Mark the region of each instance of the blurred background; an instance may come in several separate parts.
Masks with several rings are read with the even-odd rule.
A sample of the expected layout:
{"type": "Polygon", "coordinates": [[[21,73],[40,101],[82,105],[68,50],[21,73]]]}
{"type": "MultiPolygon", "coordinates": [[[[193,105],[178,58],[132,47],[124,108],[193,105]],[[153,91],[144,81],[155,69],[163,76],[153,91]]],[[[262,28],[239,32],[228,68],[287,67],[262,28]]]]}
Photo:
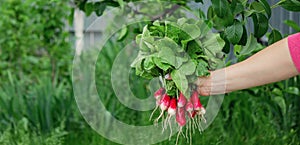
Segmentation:
{"type": "MultiPolygon", "coordinates": [[[[7,145],[30,145],[34,144],[49,145],[69,144],[76,145],[86,144],[95,145],[107,145],[116,144],[102,137],[88,126],[77,107],[73,93],[72,80],[72,63],[74,55],[82,51],[86,51],[101,38],[104,31],[101,24],[89,27],[99,15],[98,13],[83,11],[80,5],[80,0],[75,1],[43,0],[1,0],[0,5],[0,144],[7,145]],[[81,50],[75,50],[76,46],[81,50]]],[[[281,144],[291,145],[300,144],[300,76],[281,82],[226,94],[220,111],[212,125],[201,134],[197,133],[193,135],[193,144],[250,144],[281,144]]],[[[112,65],[116,56],[126,44],[134,39],[136,34],[130,33],[124,38],[118,32],[117,36],[113,36],[105,45],[98,57],[96,68],[96,82],[100,97],[112,115],[124,122],[135,125],[145,125],[153,123],[148,121],[151,111],[141,112],[132,110],[122,105],[115,96],[110,80],[112,65]]],[[[272,8],[272,16],[269,22],[272,27],[277,29],[285,36],[299,31],[300,17],[299,12],[291,12],[280,7],[272,8]]],[[[130,79],[132,91],[141,98],[152,95],[146,85],[150,82],[132,74],[130,79]]],[[[185,1],[187,5],[195,9],[200,9],[206,12],[211,3],[206,1],[204,4],[193,1],[185,1]]],[[[172,137],[171,141],[165,141],[157,144],[161,145],[174,144],[176,137],[172,137]]],[[[143,25],[135,25],[133,30],[126,30],[140,32],[143,25]]],[[[115,6],[107,4],[105,11],[111,10],[115,6]]],[[[270,6],[275,4],[279,1],[269,0],[270,6]]],[[[240,61],[246,58],[229,57],[240,61]]],[[[261,42],[268,41],[266,37],[262,37],[261,42]]],[[[184,139],[178,144],[186,144],[184,139]]],[[[254,25],[249,23],[249,30],[254,25]]],[[[82,56],[84,60],[87,56],[82,56]]]]}

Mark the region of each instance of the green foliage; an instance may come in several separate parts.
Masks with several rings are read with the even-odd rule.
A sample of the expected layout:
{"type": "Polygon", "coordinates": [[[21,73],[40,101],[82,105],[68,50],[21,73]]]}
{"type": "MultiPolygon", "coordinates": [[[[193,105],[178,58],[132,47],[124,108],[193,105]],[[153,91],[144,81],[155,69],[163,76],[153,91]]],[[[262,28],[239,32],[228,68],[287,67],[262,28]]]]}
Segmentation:
{"type": "Polygon", "coordinates": [[[38,78],[37,82],[28,83],[28,78],[24,78],[21,80],[17,79],[13,76],[9,75],[9,81],[2,84],[0,88],[0,103],[1,109],[0,114],[2,121],[0,124],[4,125],[15,124],[20,120],[25,117],[27,118],[29,122],[28,124],[31,129],[39,129],[43,132],[48,132],[53,129],[65,123],[69,123],[70,120],[68,119],[72,114],[72,107],[74,110],[74,102],[71,96],[72,92],[71,91],[72,89],[70,85],[66,80],[62,80],[58,83],[56,79],[53,83],[50,77],[44,77],[38,78]]]}
{"type": "Polygon", "coordinates": [[[278,30],[274,29],[273,29],[270,34],[269,36],[268,43],[270,45],[282,39],[282,35],[281,34],[278,30]]]}
{"type": "Polygon", "coordinates": [[[300,26],[295,22],[291,20],[285,20],[284,23],[289,26],[293,28],[295,31],[300,32],[300,26]]]}
{"type": "MultiPolygon", "coordinates": [[[[133,62],[131,66],[136,69],[136,74],[145,78],[150,79],[160,76],[163,77],[167,74],[171,74],[172,79],[177,87],[170,87],[173,88],[178,88],[180,92],[184,93],[187,96],[189,96],[189,84],[193,84],[194,80],[188,80],[188,78],[196,78],[191,76],[200,74],[209,75],[208,70],[214,70],[218,64],[223,59],[216,57],[220,54],[222,54],[222,50],[224,43],[218,34],[207,33],[208,25],[201,21],[197,21],[190,19],[180,18],[177,22],[165,21],[164,23],[157,21],[150,25],[146,25],[143,30],[142,34],[138,34],[136,38],[136,42],[140,49],[138,57],[133,62]],[[199,67],[196,71],[196,66],[200,65],[204,63],[204,67],[199,67]]],[[[168,94],[174,96],[177,90],[167,90],[168,94]]],[[[162,84],[165,86],[168,84],[162,84]]]]}
{"type": "MultiPolygon", "coordinates": [[[[53,0],[49,1],[35,0],[1,0],[0,5],[0,105],[0,144],[46,144],[115,144],[100,136],[89,127],[78,111],[72,94],[72,88],[69,76],[72,52],[68,39],[69,35],[65,28],[65,22],[70,10],[68,5],[69,1],[53,0]]],[[[147,30],[137,39],[144,52],[154,54],[153,56],[144,58],[140,63],[144,66],[146,74],[153,69],[167,71],[173,69],[172,73],[176,81],[167,81],[167,87],[173,90],[176,82],[184,90],[187,82],[193,79],[188,76],[194,72],[197,76],[207,75],[209,66],[207,62],[214,62],[214,60],[207,60],[199,47],[199,43],[194,40],[201,37],[212,27],[218,35],[203,37],[200,44],[214,51],[205,53],[220,59],[226,57],[221,51],[228,53],[230,47],[234,48],[234,54],[238,61],[242,61],[265,47],[258,40],[268,32],[272,8],[279,6],[292,11],[299,11],[299,2],[295,0],[282,0],[275,5],[271,6],[264,0],[251,1],[245,0],[213,0],[208,12],[197,10],[207,27],[205,29],[184,19],[178,20],[178,28],[158,22],[142,23],[137,26],[126,26],[120,31],[118,40],[109,41],[99,55],[95,76],[100,98],[109,112],[119,120],[129,124],[138,125],[148,125],[152,123],[148,121],[150,111],[141,112],[130,109],[120,103],[113,92],[110,72],[116,56],[127,43],[135,39],[136,34],[142,33],[144,26],[148,24],[147,30]],[[253,32],[246,25],[251,20],[255,23],[253,32]],[[187,52],[189,56],[179,55],[183,50],[187,52]],[[219,40],[222,47],[218,47],[214,40],[219,40]],[[191,59],[198,59],[197,63],[188,60],[191,59]],[[176,57],[167,57],[172,53],[176,57]],[[156,37],[164,38],[158,41],[156,37]],[[182,31],[187,31],[189,35],[182,31]]],[[[299,144],[299,131],[300,107],[299,91],[300,85],[299,76],[291,79],[273,84],[235,92],[226,95],[221,110],[212,125],[201,134],[193,134],[193,143],[214,144],[299,144]]],[[[124,8],[128,2],[133,2],[137,0],[108,0],[93,2],[85,0],[74,0],[74,4],[89,15],[94,12],[100,16],[112,7],[124,8]]],[[[132,70],[129,74],[131,92],[142,99],[151,95],[148,80],[137,76],[132,70]]],[[[281,39],[283,35],[278,30],[271,28],[268,43],[271,44],[281,39]]],[[[141,9],[141,13],[150,13],[146,16],[160,21],[160,17],[151,16],[158,8],[149,7],[141,9]]],[[[295,30],[300,31],[299,25],[290,20],[283,22],[295,30]]],[[[167,0],[188,8],[188,0],[167,0]]],[[[169,141],[163,141],[160,145],[168,144],[175,141],[175,136],[169,141]]],[[[206,104],[208,98],[202,97],[203,104],[206,104]]],[[[152,71],[153,75],[160,74],[160,71],[152,71]]],[[[179,143],[184,145],[187,141],[182,139],[179,143]]],[[[81,56],[88,61],[89,56],[81,56]]],[[[202,4],[203,0],[194,0],[202,4]]],[[[91,55],[98,54],[92,51],[91,55]]]]}
{"type": "Polygon", "coordinates": [[[57,76],[67,76],[69,59],[71,58],[72,54],[68,40],[68,34],[65,28],[65,19],[68,15],[69,11],[68,2],[64,1],[50,2],[41,0],[35,1],[37,0],[4,0],[0,6],[1,19],[0,20],[0,31],[2,32],[0,35],[0,71],[0,77],[8,77],[5,70],[9,70],[13,73],[17,73],[20,78],[24,75],[29,75],[33,76],[38,75],[47,75],[52,77],[56,74],[60,74],[57,76]]]}
{"type": "Polygon", "coordinates": [[[8,127],[5,131],[0,131],[0,144],[5,145],[27,145],[31,144],[48,145],[63,145],[64,143],[64,138],[67,133],[61,128],[56,128],[51,131],[51,133],[41,135],[35,132],[30,131],[29,126],[29,122],[30,121],[25,118],[23,118],[15,124],[15,128],[8,127]]]}
{"type": "Polygon", "coordinates": [[[281,6],[287,10],[292,11],[299,12],[300,10],[300,1],[296,0],[282,0],[279,2],[280,6],[281,6]]]}

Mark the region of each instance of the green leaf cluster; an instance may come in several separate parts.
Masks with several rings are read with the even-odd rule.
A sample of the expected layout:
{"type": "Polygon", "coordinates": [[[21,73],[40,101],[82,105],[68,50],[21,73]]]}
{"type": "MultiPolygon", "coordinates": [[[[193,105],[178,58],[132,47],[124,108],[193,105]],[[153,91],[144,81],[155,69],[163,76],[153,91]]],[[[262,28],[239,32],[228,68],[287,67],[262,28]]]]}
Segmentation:
{"type": "Polygon", "coordinates": [[[196,76],[205,76],[209,75],[209,70],[215,69],[222,60],[223,56],[222,50],[225,43],[218,34],[209,33],[210,27],[204,22],[200,20],[182,18],[177,20],[177,22],[165,21],[164,22],[156,21],[151,24],[144,26],[142,34],[136,35],[136,44],[139,49],[138,55],[131,65],[135,70],[137,75],[149,79],[160,76],[164,77],[166,74],[170,74],[172,78],[172,81],[166,81],[164,85],[171,89],[167,90],[170,95],[175,95],[177,89],[186,94],[188,93],[189,85],[195,81],[196,76]]]}

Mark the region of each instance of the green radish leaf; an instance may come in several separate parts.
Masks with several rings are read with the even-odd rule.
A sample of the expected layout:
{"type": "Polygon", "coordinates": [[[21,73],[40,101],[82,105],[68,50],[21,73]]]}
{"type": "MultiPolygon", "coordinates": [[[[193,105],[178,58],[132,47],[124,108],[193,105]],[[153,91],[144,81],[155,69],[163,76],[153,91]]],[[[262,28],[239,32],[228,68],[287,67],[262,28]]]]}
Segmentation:
{"type": "Polygon", "coordinates": [[[166,71],[171,68],[171,65],[170,65],[166,63],[162,63],[160,58],[154,57],[153,60],[156,66],[164,71],[166,71]]]}
{"type": "Polygon", "coordinates": [[[273,29],[270,34],[269,36],[268,43],[270,45],[282,39],[282,35],[281,34],[278,30],[274,29],[273,29]]]}
{"type": "Polygon", "coordinates": [[[299,32],[300,32],[300,27],[295,21],[289,20],[285,20],[284,23],[289,26],[293,28],[295,30],[299,32]]]}
{"type": "Polygon", "coordinates": [[[160,49],[160,48],[164,47],[168,47],[174,49],[172,50],[178,52],[182,52],[185,50],[181,48],[176,42],[171,39],[167,37],[164,37],[164,38],[157,40],[159,41],[154,42],[154,45],[158,47],[158,52],[160,49]]]}
{"type": "Polygon", "coordinates": [[[269,19],[271,18],[271,14],[272,14],[270,5],[269,4],[266,0],[259,0],[264,8],[265,11],[269,19]]]}
{"type": "Polygon", "coordinates": [[[167,47],[163,47],[158,53],[158,58],[160,58],[162,63],[166,63],[171,65],[175,67],[176,65],[176,61],[175,54],[171,48],[167,47]]]}
{"type": "Polygon", "coordinates": [[[219,34],[207,34],[206,37],[202,38],[202,46],[201,46],[204,50],[205,56],[206,54],[209,58],[213,57],[216,57],[217,52],[221,52],[225,44],[224,40],[221,38],[219,34]]]}
{"type": "Polygon", "coordinates": [[[207,68],[208,66],[206,62],[202,60],[201,59],[198,63],[196,70],[196,75],[199,76],[205,76],[209,75],[209,72],[207,68]]]}
{"type": "Polygon", "coordinates": [[[181,18],[177,20],[177,23],[180,27],[184,25],[182,24],[185,24],[187,21],[187,19],[185,18],[181,18]]]}
{"type": "Polygon", "coordinates": [[[240,55],[247,55],[249,54],[255,50],[258,43],[257,42],[256,38],[251,34],[249,39],[248,37],[248,40],[246,44],[246,46],[242,47],[242,50],[240,51],[240,55]]]}
{"type": "Polygon", "coordinates": [[[188,57],[187,56],[181,57],[176,56],[176,64],[175,69],[178,69],[180,66],[181,68],[181,66],[183,63],[188,61],[188,57]]]}
{"type": "Polygon", "coordinates": [[[173,70],[171,73],[172,80],[176,83],[175,84],[180,91],[184,94],[186,94],[188,89],[188,81],[185,75],[181,73],[181,72],[177,70],[173,70]]]}
{"type": "Polygon", "coordinates": [[[252,17],[254,25],[254,36],[258,38],[262,37],[267,31],[268,30],[268,26],[269,24],[268,19],[265,15],[258,13],[257,14],[253,14],[252,17]]]}
{"type": "Polygon", "coordinates": [[[199,27],[196,26],[198,25],[192,24],[183,24],[181,28],[181,29],[191,37],[191,39],[195,39],[199,37],[200,35],[200,31],[199,27]]]}
{"type": "Polygon", "coordinates": [[[136,42],[138,45],[141,51],[147,52],[154,51],[155,51],[155,49],[153,45],[152,45],[154,42],[154,37],[151,36],[149,30],[148,31],[148,26],[146,25],[143,29],[143,33],[136,36],[136,42]]]}
{"type": "Polygon", "coordinates": [[[190,75],[194,74],[196,67],[195,63],[191,61],[189,61],[183,64],[182,65],[178,70],[178,71],[182,72],[180,73],[186,75],[190,75]]]}
{"type": "Polygon", "coordinates": [[[213,24],[209,21],[203,21],[205,22],[199,21],[197,24],[197,25],[200,29],[201,30],[201,34],[200,37],[204,37],[212,28],[213,24]]]}
{"type": "Polygon", "coordinates": [[[152,57],[146,57],[144,61],[143,62],[143,69],[149,71],[155,67],[155,63],[153,61],[152,57]]]}
{"type": "Polygon", "coordinates": [[[146,58],[146,54],[145,56],[142,52],[139,52],[137,56],[131,64],[130,66],[132,67],[136,67],[140,65],[142,60],[146,58]]]}
{"type": "Polygon", "coordinates": [[[235,44],[239,43],[239,42],[241,39],[243,35],[243,24],[240,22],[236,22],[231,26],[227,27],[225,30],[225,35],[229,41],[233,44],[235,44]]]}

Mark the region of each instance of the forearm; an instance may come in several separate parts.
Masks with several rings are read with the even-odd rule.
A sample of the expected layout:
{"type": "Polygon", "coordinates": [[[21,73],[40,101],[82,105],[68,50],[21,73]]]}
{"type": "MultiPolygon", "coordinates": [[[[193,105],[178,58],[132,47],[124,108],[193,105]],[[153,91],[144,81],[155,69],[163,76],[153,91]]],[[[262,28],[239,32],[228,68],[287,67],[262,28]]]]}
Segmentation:
{"type": "Polygon", "coordinates": [[[228,92],[262,85],[283,80],[284,80],[297,75],[298,73],[291,58],[287,42],[287,39],[284,39],[268,47],[256,54],[242,62],[232,66],[225,69],[226,77],[226,91],[228,92]]]}
{"type": "Polygon", "coordinates": [[[219,94],[227,92],[249,88],[283,80],[297,75],[299,73],[296,68],[291,58],[287,42],[287,39],[284,39],[268,47],[242,62],[233,65],[216,71],[211,72],[211,75],[208,80],[204,82],[203,88],[199,88],[202,94],[219,94]]]}

